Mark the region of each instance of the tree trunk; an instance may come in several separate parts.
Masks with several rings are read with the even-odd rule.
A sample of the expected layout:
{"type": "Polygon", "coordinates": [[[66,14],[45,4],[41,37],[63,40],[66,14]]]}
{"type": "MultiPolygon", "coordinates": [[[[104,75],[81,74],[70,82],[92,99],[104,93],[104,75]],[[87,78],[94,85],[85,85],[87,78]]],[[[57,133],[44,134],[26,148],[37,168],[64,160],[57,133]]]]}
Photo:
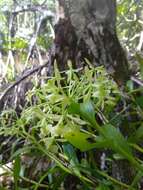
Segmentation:
{"type": "Polygon", "coordinates": [[[127,60],[126,59],[125,54],[120,44],[116,34],[116,1],[114,0],[63,0],[59,0],[59,21],[55,27],[55,55],[58,63],[61,70],[65,69],[67,64],[67,60],[70,59],[73,63],[76,68],[79,67],[84,66],[84,58],[88,58],[94,66],[104,65],[107,70],[118,84],[122,85],[130,78],[130,74],[127,60]]]}

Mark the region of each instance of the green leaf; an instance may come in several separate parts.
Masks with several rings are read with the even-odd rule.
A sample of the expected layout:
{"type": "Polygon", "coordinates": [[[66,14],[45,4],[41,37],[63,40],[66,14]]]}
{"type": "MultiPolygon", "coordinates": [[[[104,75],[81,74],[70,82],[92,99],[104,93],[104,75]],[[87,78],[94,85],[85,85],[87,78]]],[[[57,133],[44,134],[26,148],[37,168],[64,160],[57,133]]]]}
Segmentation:
{"type": "Polygon", "coordinates": [[[64,144],[63,147],[64,152],[66,156],[67,156],[69,160],[74,160],[75,163],[79,163],[78,159],[77,158],[76,153],[72,145],[68,144],[64,144]]]}
{"type": "Polygon", "coordinates": [[[134,84],[132,80],[128,80],[126,85],[129,91],[133,91],[134,87],[134,84]]]}
{"type": "Polygon", "coordinates": [[[18,182],[21,168],[21,163],[20,158],[21,157],[17,156],[14,163],[14,170],[13,168],[14,171],[13,176],[14,174],[14,178],[15,190],[18,190],[18,182]]]}
{"type": "Polygon", "coordinates": [[[97,124],[95,118],[95,112],[93,104],[90,100],[88,101],[87,101],[83,103],[79,104],[80,103],[76,103],[73,101],[72,100],[68,110],[70,114],[76,114],[82,117],[82,119],[86,120],[87,121],[91,124],[92,124],[93,127],[97,126],[97,124]]]}
{"type": "Polygon", "coordinates": [[[136,97],[135,102],[136,100],[136,102],[140,107],[141,108],[143,109],[143,96],[139,96],[141,97],[136,97]]]}
{"type": "Polygon", "coordinates": [[[143,58],[141,57],[142,56],[136,53],[136,58],[139,64],[140,64],[140,69],[141,77],[143,80],[143,58]]]}
{"type": "Polygon", "coordinates": [[[69,114],[76,114],[80,115],[80,104],[77,103],[71,100],[71,103],[68,109],[69,114]]]}
{"type": "Polygon", "coordinates": [[[100,135],[97,139],[96,137],[97,144],[99,147],[108,148],[112,149],[113,150],[117,153],[118,153],[126,159],[135,164],[136,164],[136,160],[135,160],[130,147],[127,141],[118,129],[109,124],[106,125],[102,127],[102,131],[100,132],[102,132],[101,137],[100,135]]]}
{"type": "Polygon", "coordinates": [[[94,104],[90,101],[87,101],[81,104],[80,105],[80,112],[82,117],[86,120],[92,124],[95,124],[95,111],[93,105],[94,104]]]}
{"type": "Polygon", "coordinates": [[[75,174],[79,176],[81,175],[78,167],[79,165],[79,163],[75,150],[72,145],[68,144],[64,144],[66,145],[63,145],[63,149],[65,154],[69,160],[70,164],[70,165],[73,169],[75,174]]]}
{"type": "Polygon", "coordinates": [[[65,133],[64,138],[70,143],[74,146],[82,151],[87,151],[96,147],[96,144],[92,136],[88,134],[78,131],[72,131],[65,133]]]}
{"type": "Polygon", "coordinates": [[[143,125],[142,125],[135,131],[136,132],[131,135],[133,136],[130,136],[129,141],[135,143],[137,143],[141,141],[143,137],[143,125]]]}
{"type": "Polygon", "coordinates": [[[110,190],[110,188],[109,187],[102,184],[95,189],[97,190],[110,190]]]}

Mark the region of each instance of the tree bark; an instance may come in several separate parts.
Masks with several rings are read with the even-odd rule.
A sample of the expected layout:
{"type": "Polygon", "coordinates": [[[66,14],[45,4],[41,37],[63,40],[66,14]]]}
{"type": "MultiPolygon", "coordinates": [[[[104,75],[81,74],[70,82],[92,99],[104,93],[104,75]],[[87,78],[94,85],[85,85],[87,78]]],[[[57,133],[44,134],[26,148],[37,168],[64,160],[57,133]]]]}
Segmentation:
{"type": "Polygon", "coordinates": [[[114,0],[63,0],[59,0],[59,7],[60,18],[58,23],[55,27],[55,53],[57,61],[61,70],[65,69],[67,64],[68,59],[72,60],[75,67],[84,66],[83,62],[85,58],[89,59],[94,66],[104,65],[108,72],[114,79],[119,85],[123,85],[130,77],[130,73],[128,63],[124,52],[121,46],[117,37],[116,30],[116,1],[114,0]]]}

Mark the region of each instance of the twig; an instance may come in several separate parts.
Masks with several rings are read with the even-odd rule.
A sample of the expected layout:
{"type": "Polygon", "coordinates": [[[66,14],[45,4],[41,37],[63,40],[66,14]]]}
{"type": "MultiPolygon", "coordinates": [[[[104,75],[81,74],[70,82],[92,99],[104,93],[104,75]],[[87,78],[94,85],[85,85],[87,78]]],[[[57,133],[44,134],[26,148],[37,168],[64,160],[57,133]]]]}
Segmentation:
{"type": "Polygon", "coordinates": [[[46,17],[47,16],[42,16],[40,19],[40,20],[37,25],[36,31],[31,40],[30,41],[29,51],[28,54],[25,65],[24,64],[24,68],[27,68],[28,62],[31,55],[33,49],[36,44],[37,39],[41,26],[41,25],[43,21],[46,17]]]}
{"type": "Polygon", "coordinates": [[[8,93],[10,90],[16,86],[21,82],[27,78],[31,75],[43,68],[47,66],[49,62],[50,61],[46,62],[46,63],[35,68],[30,71],[24,75],[19,79],[8,87],[3,93],[0,97],[0,106],[3,99],[8,93]]]}
{"type": "Polygon", "coordinates": [[[139,85],[143,87],[143,81],[133,76],[131,78],[132,82],[133,81],[139,85]]]}
{"type": "Polygon", "coordinates": [[[53,17],[54,19],[54,15],[55,16],[53,12],[49,10],[47,10],[47,7],[36,6],[32,5],[34,6],[27,6],[29,5],[22,7],[19,6],[18,8],[17,6],[15,10],[12,10],[12,14],[16,15],[20,13],[27,12],[32,11],[30,12],[35,12],[36,11],[41,12],[45,11],[46,12],[48,17],[53,17]]]}

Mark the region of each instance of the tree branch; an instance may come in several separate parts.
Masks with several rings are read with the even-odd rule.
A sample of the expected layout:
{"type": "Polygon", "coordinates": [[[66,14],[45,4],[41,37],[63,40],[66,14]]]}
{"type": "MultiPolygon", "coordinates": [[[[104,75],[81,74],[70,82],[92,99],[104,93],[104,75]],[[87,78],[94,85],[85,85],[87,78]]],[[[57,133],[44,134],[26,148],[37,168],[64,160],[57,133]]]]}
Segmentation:
{"type": "Polygon", "coordinates": [[[133,76],[131,78],[132,81],[143,87],[143,81],[133,76]]]}
{"type": "Polygon", "coordinates": [[[27,78],[33,74],[47,66],[49,63],[49,61],[47,62],[46,63],[35,68],[29,71],[29,72],[24,75],[19,79],[8,87],[2,94],[0,97],[0,106],[2,102],[4,97],[8,94],[8,92],[20,83],[27,78]]]}

